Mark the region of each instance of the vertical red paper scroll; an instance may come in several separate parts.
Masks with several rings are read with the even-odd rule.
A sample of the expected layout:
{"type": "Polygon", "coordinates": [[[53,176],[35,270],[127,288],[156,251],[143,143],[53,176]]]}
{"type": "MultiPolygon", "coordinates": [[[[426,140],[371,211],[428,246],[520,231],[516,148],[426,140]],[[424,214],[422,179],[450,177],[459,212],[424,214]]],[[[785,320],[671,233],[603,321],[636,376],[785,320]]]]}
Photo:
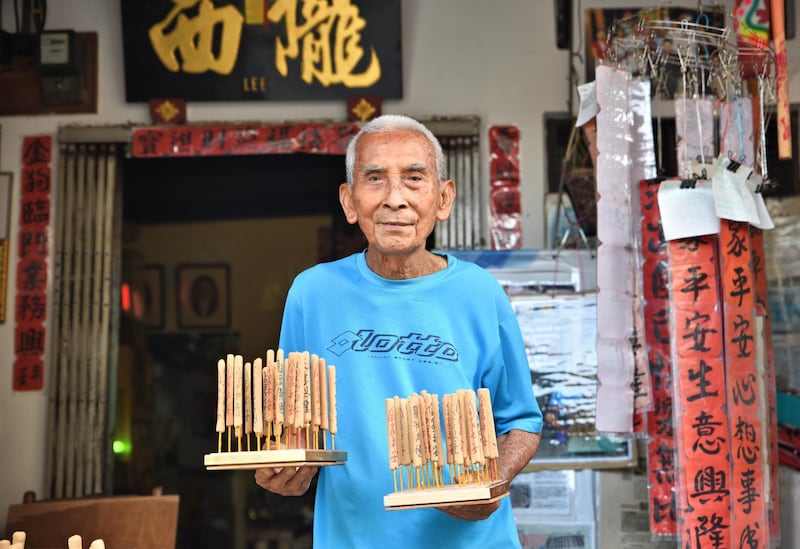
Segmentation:
{"type": "Polygon", "coordinates": [[[514,126],[492,126],[489,131],[490,165],[490,232],[492,249],[520,249],[522,245],[521,222],[521,203],[519,164],[519,129],[514,126]]]}
{"type": "Polygon", "coordinates": [[[673,428],[673,396],[670,345],[668,275],[668,260],[667,245],[661,230],[657,197],[659,180],[642,180],[640,184],[641,232],[644,309],[646,331],[644,336],[650,372],[652,408],[646,415],[646,425],[648,437],[648,463],[650,532],[656,536],[673,536],[677,533],[676,518],[675,471],[675,450],[673,428]]]}
{"type": "Polygon", "coordinates": [[[47,262],[49,250],[49,240],[51,172],[51,136],[36,136],[24,138],[21,178],[21,201],[17,275],[17,289],[15,303],[15,354],[12,387],[16,391],[34,391],[43,389],[44,376],[45,326],[47,303],[47,262]]]}
{"type": "Polygon", "coordinates": [[[768,533],[766,491],[763,464],[762,426],[759,417],[759,408],[762,403],[761,390],[762,381],[756,369],[755,309],[754,284],[751,262],[751,246],[748,224],[722,219],[720,235],[721,283],[724,307],[725,328],[724,337],[728,401],[728,412],[731,434],[731,531],[734,547],[767,547],[768,533]]]}
{"type": "Polygon", "coordinates": [[[732,547],[730,528],[730,508],[731,488],[729,456],[731,439],[725,409],[727,404],[723,352],[723,320],[719,297],[719,277],[717,244],[715,235],[669,241],[673,334],[672,348],[674,391],[674,416],[679,517],[679,531],[682,546],[698,549],[732,547]]]}

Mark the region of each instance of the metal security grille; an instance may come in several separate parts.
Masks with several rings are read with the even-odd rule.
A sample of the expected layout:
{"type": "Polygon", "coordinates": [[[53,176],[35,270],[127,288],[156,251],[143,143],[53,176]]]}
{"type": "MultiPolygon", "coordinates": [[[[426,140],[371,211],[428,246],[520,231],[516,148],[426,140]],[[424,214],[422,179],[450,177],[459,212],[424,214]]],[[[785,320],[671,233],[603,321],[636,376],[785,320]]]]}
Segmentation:
{"type": "Polygon", "coordinates": [[[485,249],[484,232],[486,212],[481,202],[480,181],[479,122],[477,118],[465,118],[424,121],[441,142],[446,161],[447,177],[456,181],[456,200],[450,218],[446,221],[437,225],[434,236],[436,249],[485,249]]]}
{"type": "Polygon", "coordinates": [[[109,380],[109,357],[116,354],[117,301],[111,297],[118,294],[115,271],[119,265],[115,218],[120,218],[116,189],[118,146],[113,144],[66,144],[61,147],[58,166],[57,215],[55,230],[52,337],[50,341],[52,369],[49,396],[46,489],[48,498],[58,499],[103,494],[109,486],[105,478],[111,445],[108,436],[109,412],[108,395],[116,380],[109,380]]]}

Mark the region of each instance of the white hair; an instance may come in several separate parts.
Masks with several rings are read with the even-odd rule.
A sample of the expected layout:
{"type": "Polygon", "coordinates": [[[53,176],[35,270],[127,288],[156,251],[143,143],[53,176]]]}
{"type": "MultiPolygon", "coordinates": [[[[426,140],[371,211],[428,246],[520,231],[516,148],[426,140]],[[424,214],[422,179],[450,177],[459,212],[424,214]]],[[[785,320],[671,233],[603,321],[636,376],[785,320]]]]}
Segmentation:
{"type": "Polygon", "coordinates": [[[439,141],[428,128],[418,121],[405,115],[386,114],[369,121],[349,142],[346,153],[346,175],[348,184],[352,186],[353,182],[356,150],[359,139],[367,134],[381,132],[389,132],[410,131],[421,134],[428,140],[434,152],[438,182],[440,183],[446,179],[446,170],[443,150],[439,141]]]}

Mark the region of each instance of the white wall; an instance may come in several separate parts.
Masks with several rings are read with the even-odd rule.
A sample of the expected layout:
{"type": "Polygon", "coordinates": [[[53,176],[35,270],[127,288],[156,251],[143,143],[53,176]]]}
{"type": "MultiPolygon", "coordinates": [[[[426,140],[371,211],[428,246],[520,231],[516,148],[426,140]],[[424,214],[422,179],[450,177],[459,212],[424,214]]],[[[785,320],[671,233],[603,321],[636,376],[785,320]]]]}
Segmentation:
{"type": "MultiPolygon", "coordinates": [[[[403,0],[403,37],[404,99],[384,102],[383,112],[400,112],[423,117],[434,115],[478,115],[482,122],[483,179],[488,165],[486,130],[493,125],[515,124],[521,129],[520,158],[522,186],[523,245],[532,249],[544,244],[543,204],[546,165],[542,126],[542,113],[567,110],[570,92],[568,77],[569,53],[555,49],[553,2],[526,0],[403,0]]],[[[148,123],[147,105],[124,103],[124,82],[119,0],[65,0],[48,2],[47,28],[68,28],[99,33],[99,103],[97,115],[0,117],[0,171],[12,171],[17,184],[19,178],[22,136],[38,134],[53,134],[63,125],[104,125],[130,122],[148,123]]],[[[0,524],[2,532],[8,504],[19,502],[24,491],[31,489],[42,495],[48,384],[51,380],[45,371],[45,390],[31,393],[11,392],[13,352],[13,298],[16,285],[16,228],[18,224],[19,192],[16,184],[11,204],[11,233],[7,320],[0,328],[0,524]]],[[[303,103],[189,103],[188,121],[265,121],[325,119],[340,121],[345,118],[344,101],[303,103]]],[[[800,46],[796,39],[789,44],[790,79],[793,100],[800,98],[800,46]]],[[[613,3],[614,7],[660,5],[656,2],[619,0],[613,3]]],[[[4,3],[5,30],[12,30],[13,2],[4,3]]],[[[601,1],[587,1],[580,8],[602,6],[601,1]]]]}

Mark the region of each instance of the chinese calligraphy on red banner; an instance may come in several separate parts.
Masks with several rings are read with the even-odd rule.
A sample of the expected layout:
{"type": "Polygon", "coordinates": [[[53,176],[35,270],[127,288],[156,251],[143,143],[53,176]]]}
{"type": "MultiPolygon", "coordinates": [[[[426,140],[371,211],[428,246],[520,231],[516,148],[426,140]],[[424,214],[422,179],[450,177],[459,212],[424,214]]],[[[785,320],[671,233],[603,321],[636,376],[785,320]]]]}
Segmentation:
{"type": "Polygon", "coordinates": [[[132,156],[141,158],[194,156],[298,153],[343,155],[350,140],[360,129],[356,123],[340,124],[307,124],[267,125],[249,124],[236,126],[226,125],[208,125],[142,128],[135,130],[131,147],[132,156]]]}
{"type": "Polygon", "coordinates": [[[50,136],[34,136],[23,139],[20,224],[18,249],[17,288],[15,304],[15,355],[12,388],[16,391],[34,391],[43,389],[44,375],[45,325],[47,302],[47,261],[49,249],[49,242],[51,171],[50,166],[52,150],[50,136]]]}
{"type": "Polygon", "coordinates": [[[645,337],[652,389],[652,409],[647,413],[648,451],[648,460],[650,491],[650,531],[657,536],[671,536],[676,534],[676,498],[673,419],[671,338],[669,323],[669,259],[666,242],[661,231],[657,194],[660,181],[656,179],[640,181],[640,193],[642,248],[643,293],[645,301],[644,314],[647,319],[645,337]]]}

